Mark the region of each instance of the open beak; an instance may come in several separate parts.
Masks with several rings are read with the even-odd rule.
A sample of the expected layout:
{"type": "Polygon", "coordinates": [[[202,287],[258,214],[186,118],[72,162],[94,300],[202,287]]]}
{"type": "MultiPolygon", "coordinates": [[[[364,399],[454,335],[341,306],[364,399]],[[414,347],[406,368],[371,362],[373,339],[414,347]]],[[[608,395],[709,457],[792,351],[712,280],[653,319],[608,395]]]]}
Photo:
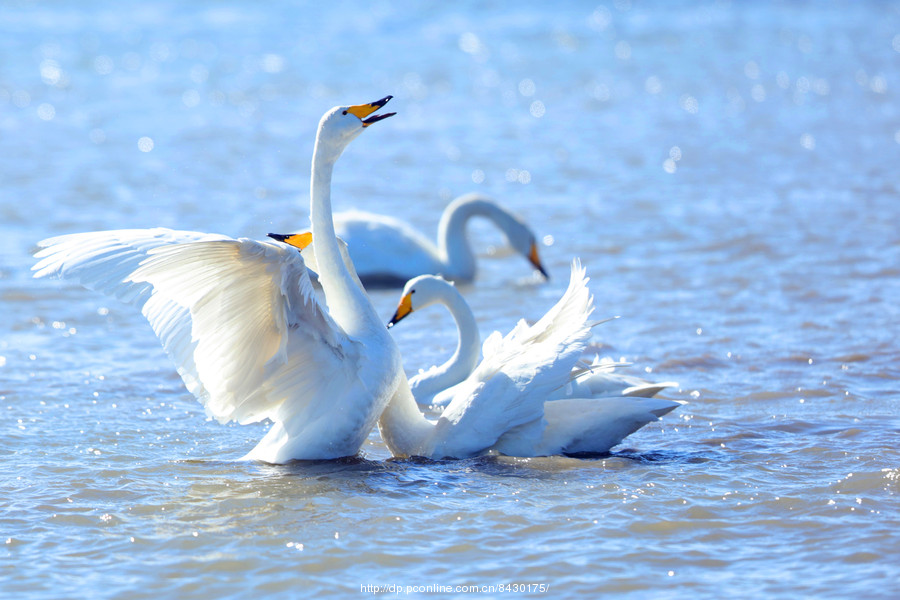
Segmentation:
{"type": "Polygon", "coordinates": [[[398,322],[410,314],[412,310],[411,300],[412,294],[408,292],[401,300],[393,317],[387,325],[387,328],[390,328],[398,322]]]}
{"type": "Polygon", "coordinates": [[[295,247],[301,251],[303,250],[312,243],[312,232],[303,232],[305,233],[291,234],[283,234],[267,233],[268,237],[295,247]]]}
{"type": "Polygon", "coordinates": [[[395,113],[386,113],[379,115],[372,114],[388,103],[393,97],[389,95],[377,101],[367,104],[350,106],[346,111],[362,120],[363,127],[367,127],[371,124],[397,114],[395,113]]]}
{"type": "Polygon", "coordinates": [[[549,275],[541,263],[538,253],[538,250],[536,242],[532,242],[530,253],[528,258],[530,262],[543,276],[546,280],[550,279],[549,275]]]}

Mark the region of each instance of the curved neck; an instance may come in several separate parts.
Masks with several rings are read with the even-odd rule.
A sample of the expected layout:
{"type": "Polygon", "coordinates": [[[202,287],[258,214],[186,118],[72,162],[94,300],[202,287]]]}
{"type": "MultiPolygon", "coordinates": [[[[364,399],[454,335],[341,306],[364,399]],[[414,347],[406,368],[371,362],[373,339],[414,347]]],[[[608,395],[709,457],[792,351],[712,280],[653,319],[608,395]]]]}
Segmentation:
{"type": "Polygon", "coordinates": [[[512,216],[492,201],[475,193],[461,196],[449,204],[443,213],[438,227],[437,242],[441,258],[448,266],[446,276],[458,279],[473,279],[476,271],[475,258],[466,235],[466,224],[472,216],[482,216],[489,219],[508,237],[508,233],[515,222],[512,216]]]}
{"type": "Polygon", "coordinates": [[[422,414],[417,405],[405,377],[401,377],[398,387],[389,403],[382,413],[378,422],[381,435],[383,440],[394,457],[429,456],[432,452],[431,444],[436,425],[422,414]]]}
{"type": "Polygon", "coordinates": [[[444,363],[431,369],[416,381],[415,395],[418,401],[430,400],[435,394],[462,381],[472,373],[478,363],[480,351],[480,337],[474,314],[460,293],[453,286],[448,286],[438,300],[447,307],[457,326],[458,334],[458,342],[454,354],[444,363]]]}
{"type": "Polygon", "coordinates": [[[318,267],[319,281],[325,295],[329,312],[334,320],[348,333],[353,333],[365,328],[371,328],[373,323],[380,325],[380,321],[364,292],[357,284],[344,263],[334,229],[331,200],[331,182],[334,165],[340,154],[334,155],[323,148],[317,135],[312,162],[310,216],[314,250],[318,267]]]}
{"type": "MultiPolygon", "coordinates": [[[[394,456],[431,456],[435,449],[435,434],[441,426],[426,418],[419,409],[408,384],[404,378],[379,420],[379,427],[383,439],[394,456]]],[[[459,340],[456,351],[449,361],[432,371],[442,371],[426,378],[428,386],[434,388],[432,394],[463,381],[476,367],[480,351],[480,338],[474,316],[470,308],[456,288],[448,285],[441,289],[437,301],[445,305],[457,323],[459,340]]],[[[424,392],[419,385],[416,393],[421,397],[424,392]]],[[[448,424],[442,415],[438,423],[448,424]]]]}

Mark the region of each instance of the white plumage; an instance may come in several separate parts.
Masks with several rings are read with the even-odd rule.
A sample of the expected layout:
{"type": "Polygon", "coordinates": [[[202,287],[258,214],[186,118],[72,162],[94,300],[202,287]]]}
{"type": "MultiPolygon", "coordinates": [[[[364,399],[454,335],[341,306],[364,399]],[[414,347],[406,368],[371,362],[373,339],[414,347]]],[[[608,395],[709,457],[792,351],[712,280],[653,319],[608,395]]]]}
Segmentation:
{"type": "Polygon", "coordinates": [[[272,429],[246,457],[280,464],[292,459],[334,458],[356,454],[382,410],[404,378],[399,353],[358,282],[344,266],[331,223],[330,183],[333,166],[346,145],[370,124],[390,114],[365,118],[386,103],[391,97],[372,104],[331,109],[320,121],[312,163],[311,206],[313,230],[317,232],[320,282],[326,295],[325,306],[316,301],[302,255],[287,245],[192,232],[161,229],[108,231],[63,236],[42,241],[34,276],[59,275],[139,307],[174,360],[186,386],[218,421],[248,423],[270,418],[272,429]]]}
{"type": "MultiPolygon", "coordinates": [[[[446,207],[440,219],[436,245],[408,224],[393,217],[356,210],[334,214],[335,233],[347,243],[350,255],[360,280],[368,287],[400,287],[409,279],[422,274],[438,274],[455,281],[468,282],[474,280],[476,273],[476,259],[467,238],[466,225],[470,219],[478,217],[486,218],[501,230],[512,247],[546,277],[546,272],[540,261],[534,233],[522,220],[492,200],[478,194],[472,193],[458,197],[446,207]]],[[[283,239],[288,236],[273,234],[276,239],[283,239]]]]}
{"type": "MultiPolygon", "coordinates": [[[[470,375],[478,363],[481,352],[478,328],[474,315],[467,302],[453,284],[439,277],[424,275],[408,281],[402,293],[400,306],[389,324],[390,328],[413,311],[423,309],[434,304],[445,305],[457,325],[458,337],[457,346],[453,354],[446,362],[432,367],[411,377],[409,383],[418,404],[424,406],[443,407],[452,399],[455,391],[452,387],[470,375]]],[[[622,396],[651,397],[663,389],[677,386],[676,382],[653,382],[615,371],[619,363],[595,356],[592,362],[579,360],[572,372],[571,381],[553,393],[551,399],[578,397],[622,396]]],[[[501,339],[499,332],[495,332],[485,341],[483,355],[488,356],[494,354],[496,341],[501,339]]]]}
{"type": "Polygon", "coordinates": [[[587,371],[583,379],[575,377],[585,369],[577,365],[592,326],[586,321],[593,307],[583,270],[577,262],[573,264],[570,286],[563,298],[541,320],[529,327],[523,320],[505,337],[496,331],[484,342],[483,361],[474,368],[477,357],[478,333],[471,310],[454,286],[438,277],[420,276],[407,284],[392,325],[413,311],[435,303],[445,304],[455,318],[460,334],[459,344],[451,360],[411,379],[410,384],[420,404],[447,405],[439,419],[456,424],[497,418],[508,411],[512,411],[507,429],[490,445],[493,451],[518,456],[527,456],[566,453],[603,453],[645,424],[655,420],[680,405],[667,400],[628,396],[651,395],[673,383],[654,384],[606,370],[594,373],[587,371]]]}
{"type": "MultiPolygon", "coordinates": [[[[494,451],[522,456],[596,450],[590,440],[608,432],[606,413],[580,399],[546,402],[549,396],[569,379],[590,334],[591,299],[580,263],[573,264],[571,283],[561,300],[534,326],[521,321],[506,338],[496,334],[485,341],[485,358],[456,388],[451,401],[435,421],[421,414],[405,377],[398,349],[373,307],[335,233],[331,210],[330,185],[333,167],[344,148],[366,126],[391,114],[364,118],[386,103],[389,97],[374,104],[333,108],[320,121],[312,163],[311,212],[315,265],[325,299],[323,305],[315,298],[303,256],[288,245],[208,234],[160,229],[111,231],[60,236],[42,242],[35,276],[60,275],[140,307],[177,366],[186,386],[218,420],[244,423],[272,419],[271,430],[245,458],[281,463],[293,459],[333,458],[356,454],[377,418],[384,441],[395,456],[466,457],[494,451]]],[[[644,423],[631,412],[622,417],[635,429],[644,423]]],[[[660,415],[678,405],[670,403],[649,412],[660,415]]]]}

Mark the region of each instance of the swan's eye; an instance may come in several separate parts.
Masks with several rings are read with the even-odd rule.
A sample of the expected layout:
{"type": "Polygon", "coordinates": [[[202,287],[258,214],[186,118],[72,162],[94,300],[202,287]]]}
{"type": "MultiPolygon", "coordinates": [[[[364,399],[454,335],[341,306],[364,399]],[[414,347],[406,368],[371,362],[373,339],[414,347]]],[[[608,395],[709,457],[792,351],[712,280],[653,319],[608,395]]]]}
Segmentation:
{"type": "Polygon", "coordinates": [[[349,111],[346,110],[342,111],[343,116],[344,115],[346,115],[349,113],[347,112],[349,111]]]}

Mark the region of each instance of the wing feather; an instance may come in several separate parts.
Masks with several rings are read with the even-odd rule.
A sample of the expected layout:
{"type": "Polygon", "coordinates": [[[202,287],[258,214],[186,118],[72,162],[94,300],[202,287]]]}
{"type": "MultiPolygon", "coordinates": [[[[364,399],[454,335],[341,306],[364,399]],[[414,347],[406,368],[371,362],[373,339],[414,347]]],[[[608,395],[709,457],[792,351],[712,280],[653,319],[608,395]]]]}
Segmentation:
{"type": "Polygon", "coordinates": [[[32,268],[35,277],[55,276],[77,282],[88,288],[116,298],[126,303],[141,307],[149,297],[153,287],[144,282],[124,283],[127,276],[136,269],[152,249],[166,245],[203,240],[228,239],[224,236],[190,231],[179,231],[162,228],[103,231],[73,234],[46,239],[38,243],[41,249],[35,255],[40,261],[32,268]]]}
{"type": "Polygon", "coordinates": [[[140,307],[167,353],[173,358],[188,390],[220,421],[254,422],[267,418],[277,420],[323,412],[310,404],[327,403],[355,380],[360,354],[359,343],[349,338],[318,303],[300,253],[286,245],[191,232],[153,229],[149,230],[122,230],[61,236],[40,242],[35,277],[58,275],[140,307]]]}
{"type": "Polygon", "coordinates": [[[530,326],[523,320],[506,336],[492,335],[484,348],[490,351],[469,377],[452,389],[453,398],[437,422],[441,432],[437,444],[447,456],[468,456],[488,449],[508,430],[542,418],[544,402],[556,388],[566,383],[590,336],[589,317],[593,309],[593,300],[587,287],[588,280],[578,259],[573,262],[569,287],[561,299],[538,322],[530,326]]]}

